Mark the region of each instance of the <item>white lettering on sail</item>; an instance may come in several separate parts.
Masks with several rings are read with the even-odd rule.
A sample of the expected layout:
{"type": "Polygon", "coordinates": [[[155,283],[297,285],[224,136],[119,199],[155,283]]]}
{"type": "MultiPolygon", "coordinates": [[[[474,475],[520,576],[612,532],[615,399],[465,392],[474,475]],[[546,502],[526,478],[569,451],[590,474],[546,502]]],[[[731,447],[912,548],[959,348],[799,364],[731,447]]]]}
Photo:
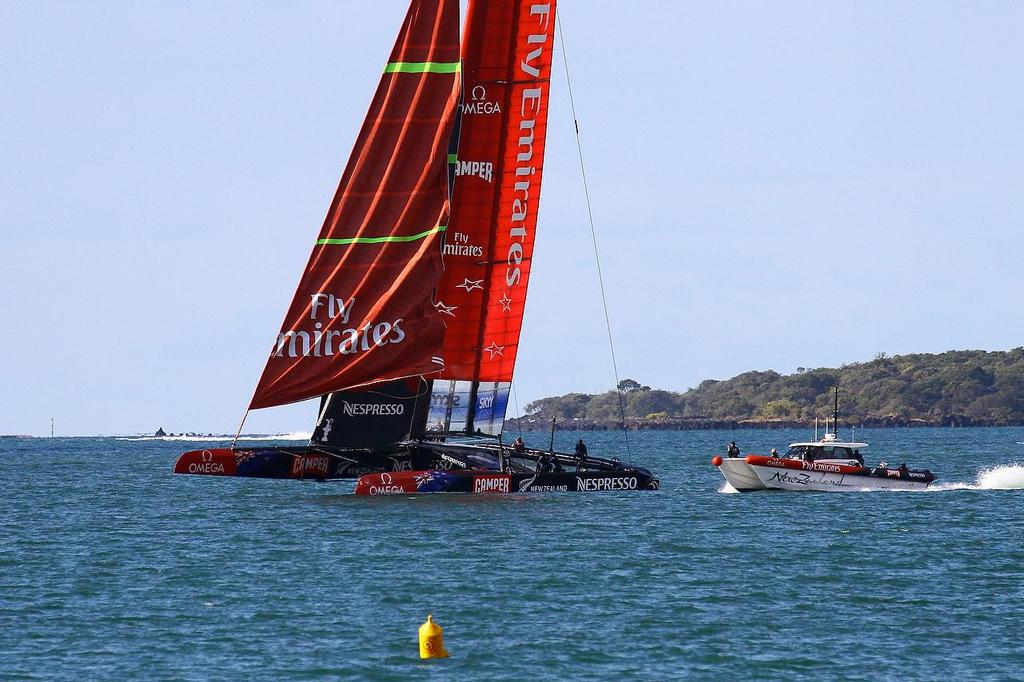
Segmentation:
{"type": "MultiPolygon", "coordinates": [[[[522,281],[521,263],[524,259],[524,245],[529,237],[526,222],[530,212],[529,206],[532,180],[537,171],[533,161],[536,121],[543,108],[546,95],[543,84],[536,87],[523,89],[519,109],[520,115],[518,143],[509,230],[512,241],[507,250],[506,261],[505,283],[507,287],[514,287],[522,281]]],[[[519,65],[520,70],[529,77],[539,78],[542,59],[550,37],[549,32],[551,16],[551,3],[532,4],[529,13],[537,19],[538,31],[527,36],[526,43],[530,49],[519,65]]]]}
{"type": "Polygon", "coordinates": [[[499,102],[488,99],[485,87],[481,85],[477,85],[471,90],[470,97],[470,101],[459,105],[462,111],[463,115],[476,115],[480,114],[487,115],[498,114],[502,113],[501,107],[499,102]]]}
{"type": "Polygon", "coordinates": [[[336,297],[332,294],[318,293],[311,294],[310,315],[310,319],[316,319],[318,314],[319,308],[324,306],[323,300],[327,301],[327,314],[329,318],[340,317],[342,323],[348,323],[352,307],[354,303],[354,297],[345,302],[340,297],[336,297]]]}
{"type": "MultiPolygon", "coordinates": [[[[338,354],[353,354],[388,345],[401,343],[407,337],[400,325],[404,321],[400,318],[390,322],[365,321],[359,328],[323,329],[324,323],[317,320],[312,331],[302,330],[286,330],[279,333],[272,355],[274,357],[331,357],[338,354]]],[[[347,325],[354,307],[355,298],[343,299],[332,294],[316,293],[311,295],[310,308],[310,319],[317,319],[321,312],[326,312],[328,328],[336,322],[347,325]]]]}
{"type": "Polygon", "coordinates": [[[453,231],[450,242],[446,240],[443,247],[443,254],[448,255],[460,256],[483,257],[483,247],[471,243],[469,234],[453,231]]]}
{"type": "Polygon", "coordinates": [[[472,176],[477,177],[489,183],[493,181],[493,163],[480,161],[466,161],[460,160],[455,163],[455,174],[458,176],[472,176]]]}

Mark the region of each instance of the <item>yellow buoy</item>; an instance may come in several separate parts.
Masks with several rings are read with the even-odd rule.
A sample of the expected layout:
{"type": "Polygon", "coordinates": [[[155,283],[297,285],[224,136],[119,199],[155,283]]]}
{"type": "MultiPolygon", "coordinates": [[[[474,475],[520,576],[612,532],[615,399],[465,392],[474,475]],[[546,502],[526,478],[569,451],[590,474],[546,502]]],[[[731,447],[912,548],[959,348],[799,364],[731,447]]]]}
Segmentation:
{"type": "Polygon", "coordinates": [[[443,629],[432,620],[432,615],[428,615],[426,622],[419,627],[419,650],[421,659],[442,658],[446,658],[450,655],[445,649],[443,641],[443,629]]]}

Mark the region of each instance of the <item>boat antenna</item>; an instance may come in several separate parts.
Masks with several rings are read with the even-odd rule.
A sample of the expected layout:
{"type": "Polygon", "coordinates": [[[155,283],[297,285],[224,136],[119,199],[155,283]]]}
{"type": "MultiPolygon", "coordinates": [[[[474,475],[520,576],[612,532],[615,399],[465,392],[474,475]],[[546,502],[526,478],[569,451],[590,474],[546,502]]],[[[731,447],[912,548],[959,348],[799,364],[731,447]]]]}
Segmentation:
{"type": "Polygon", "coordinates": [[[838,399],[839,389],[838,385],[833,386],[834,392],[834,399],[833,422],[833,433],[838,440],[838,399]]]}
{"type": "Polygon", "coordinates": [[[551,422],[550,435],[550,442],[549,449],[552,454],[554,452],[553,445],[556,420],[557,419],[552,418],[551,422]]]}
{"type": "Polygon", "coordinates": [[[567,88],[571,111],[573,117],[582,182],[586,203],[598,277],[604,312],[612,365],[616,384],[615,388],[617,395],[620,414],[620,422],[625,443],[627,462],[631,459],[630,446],[628,432],[626,425],[623,392],[621,388],[615,353],[610,317],[602,272],[595,226],[587,180],[578,120],[576,113],[571,83],[566,46],[562,29],[563,23],[560,11],[556,16],[556,22],[566,78],[567,88]]]}

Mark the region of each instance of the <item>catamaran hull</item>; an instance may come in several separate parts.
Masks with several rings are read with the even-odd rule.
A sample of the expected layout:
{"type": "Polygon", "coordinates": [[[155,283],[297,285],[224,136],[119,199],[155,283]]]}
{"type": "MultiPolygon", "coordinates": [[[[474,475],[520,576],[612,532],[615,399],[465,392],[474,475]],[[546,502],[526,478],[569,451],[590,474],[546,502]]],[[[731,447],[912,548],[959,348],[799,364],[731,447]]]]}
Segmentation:
{"type": "Polygon", "coordinates": [[[348,451],[333,451],[317,447],[276,447],[272,448],[237,449],[216,448],[184,452],[175,463],[174,473],[183,474],[281,479],[322,480],[354,479],[366,474],[441,467],[445,465],[435,453],[414,448],[396,450],[392,452],[348,451]]]}
{"type": "Polygon", "coordinates": [[[459,493],[582,492],[659,490],[659,480],[645,471],[630,470],[617,472],[605,471],[564,472],[559,473],[512,473],[426,470],[363,475],[356,484],[355,495],[402,495],[440,492],[459,493]]]}

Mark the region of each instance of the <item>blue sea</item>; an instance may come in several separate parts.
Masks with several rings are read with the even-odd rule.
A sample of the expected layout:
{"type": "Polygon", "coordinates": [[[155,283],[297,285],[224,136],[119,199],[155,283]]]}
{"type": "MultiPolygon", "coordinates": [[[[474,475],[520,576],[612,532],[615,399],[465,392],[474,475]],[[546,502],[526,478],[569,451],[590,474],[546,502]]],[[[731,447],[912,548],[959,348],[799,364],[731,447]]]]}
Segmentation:
{"type": "MultiPolygon", "coordinates": [[[[803,431],[631,432],[628,456],[620,433],[583,433],[592,453],[632,459],[661,475],[661,491],[651,493],[442,495],[401,498],[355,498],[350,484],[176,476],[170,470],[179,452],[205,443],[105,438],[0,440],[0,679],[206,679],[534,679],[1022,679],[1024,668],[1024,429],[864,429],[855,436],[871,443],[867,458],[932,469],[942,477],[934,490],[923,492],[729,494],[708,459],[735,438],[744,452],[766,452],[811,435],[803,431]],[[444,629],[448,660],[419,661],[416,630],[429,613],[444,629]]],[[[580,433],[556,433],[556,445],[568,449],[580,433]]],[[[545,445],[547,434],[524,434],[530,444],[545,445]]]]}

